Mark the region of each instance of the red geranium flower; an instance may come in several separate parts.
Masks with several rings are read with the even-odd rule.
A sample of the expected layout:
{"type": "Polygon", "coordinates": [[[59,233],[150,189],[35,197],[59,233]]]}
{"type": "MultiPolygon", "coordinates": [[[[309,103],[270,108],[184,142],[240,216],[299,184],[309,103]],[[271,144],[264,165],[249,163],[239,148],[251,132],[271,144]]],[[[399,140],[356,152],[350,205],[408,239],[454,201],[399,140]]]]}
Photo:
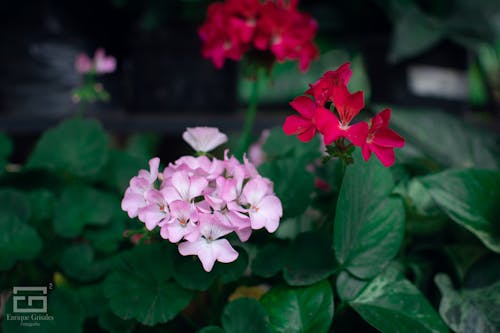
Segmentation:
{"type": "Polygon", "coordinates": [[[394,164],[395,158],[394,148],[401,148],[404,146],[405,142],[404,138],[388,127],[391,115],[391,109],[385,109],[373,117],[370,122],[370,126],[366,141],[362,146],[362,154],[366,162],[370,157],[372,152],[377,156],[384,166],[388,167],[394,164]]]}

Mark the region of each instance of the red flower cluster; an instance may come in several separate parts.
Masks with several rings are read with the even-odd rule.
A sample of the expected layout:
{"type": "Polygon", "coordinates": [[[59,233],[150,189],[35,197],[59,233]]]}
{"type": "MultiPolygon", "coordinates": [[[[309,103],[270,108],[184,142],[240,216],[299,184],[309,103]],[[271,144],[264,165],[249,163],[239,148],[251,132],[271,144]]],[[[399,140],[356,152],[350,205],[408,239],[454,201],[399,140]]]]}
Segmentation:
{"type": "Polygon", "coordinates": [[[300,115],[288,116],[282,128],[287,135],[297,135],[299,140],[305,142],[310,141],[318,131],[324,136],[324,143],[328,145],[342,138],[346,138],[355,146],[361,147],[363,158],[367,161],[373,152],[386,167],[391,166],[395,160],[394,148],[402,148],[405,142],[403,138],[388,127],[392,110],[386,109],[373,117],[369,123],[365,122],[351,123],[354,118],[364,106],[363,92],[359,91],[351,94],[346,87],[352,73],[348,62],[334,71],[328,71],[314,84],[305,92],[306,96],[300,96],[294,99],[290,104],[300,115]],[[328,103],[335,107],[338,117],[326,107],[328,103]]]}
{"type": "Polygon", "coordinates": [[[301,12],[297,9],[298,0],[228,0],[224,2],[217,2],[210,5],[207,12],[206,20],[198,32],[203,42],[202,54],[206,58],[210,58],[217,68],[221,68],[226,58],[237,60],[241,59],[245,52],[254,49],[261,51],[270,51],[276,58],[280,62],[287,60],[298,60],[300,70],[306,71],[311,61],[318,56],[319,52],[313,41],[317,28],[317,22],[307,14],[301,12]]]}

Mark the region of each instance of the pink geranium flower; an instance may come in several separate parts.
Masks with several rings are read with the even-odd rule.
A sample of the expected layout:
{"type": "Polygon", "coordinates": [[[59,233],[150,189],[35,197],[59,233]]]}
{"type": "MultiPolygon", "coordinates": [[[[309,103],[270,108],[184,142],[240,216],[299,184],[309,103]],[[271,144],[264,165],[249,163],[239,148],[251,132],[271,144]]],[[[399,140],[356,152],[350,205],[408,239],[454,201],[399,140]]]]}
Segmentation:
{"type": "Polygon", "coordinates": [[[116,69],[116,59],[112,56],[107,55],[105,54],[105,50],[102,48],[98,48],[100,49],[97,49],[94,56],[94,60],[95,72],[98,74],[102,74],[111,73],[115,71],[116,69]]]}
{"type": "Polygon", "coordinates": [[[171,178],[171,186],[168,186],[162,189],[162,192],[168,202],[172,202],[178,200],[182,200],[188,202],[201,195],[203,191],[208,184],[207,180],[201,177],[193,175],[194,176],[190,176],[187,171],[178,171],[173,174],[171,178]]]}
{"type": "Polygon", "coordinates": [[[212,215],[204,214],[200,216],[200,223],[199,227],[200,235],[199,239],[195,241],[187,241],[179,244],[179,251],[182,256],[197,255],[199,258],[205,271],[210,272],[214,266],[215,260],[224,263],[228,263],[236,260],[238,256],[238,252],[233,248],[227,239],[220,238],[232,232],[232,229],[225,227],[218,223],[212,215]]]}
{"type": "Polygon", "coordinates": [[[158,176],[158,170],[160,159],[158,158],[154,158],[149,161],[150,171],[142,170],[139,171],[139,175],[131,179],[129,188],[126,191],[123,199],[121,203],[121,208],[128,213],[129,217],[132,218],[137,216],[140,209],[148,205],[146,198],[148,191],[153,190],[153,185],[158,176]]]}
{"type": "Polygon", "coordinates": [[[278,227],[280,219],[282,215],[282,208],[280,200],[276,196],[272,194],[272,184],[262,178],[256,178],[249,181],[244,188],[243,193],[244,202],[248,204],[249,206],[248,210],[252,229],[260,229],[264,227],[266,228],[268,232],[274,232],[278,227]]]}
{"type": "Polygon", "coordinates": [[[149,204],[143,207],[138,210],[138,216],[140,220],[144,222],[147,229],[152,230],[163,220],[169,219],[169,208],[168,203],[163,195],[160,191],[154,189],[150,189],[146,194],[145,200],[149,204]]]}
{"type": "Polygon", "coordinates": [[[91,71],[93,64],[92,65],[92,61],[85,53],[81,53],[77,55],[75,62],[75,68],[77,72],[81,74],[85,74],[91,71]]]}
{"type": "Polygon", "coordinates": [[[196,127],[194,128],[188,128],[183,134],[183,138],[195,151],[200,152],[208,152],[214,149],[227,141],[227,136],[219,131],[217,128],[209,127],[196,127]]]}
{"type": "Polygon", "coordinates": [[[170,220],[160,223],[161,229],[160,233],[163,239],[167,239],[174,243],[178,242],[183,238],[190,240],[197,239],[198,237],[196,221],[198,221],[198,213],[194,205],[183,201],[178,200],[170,203],[170,220]]]}
{"type": "Polygon", "coordinates": [[[367,162],[373,152],[386,168],[394,164],[395,160],[394,148],[402,148],[406,141],[398,134],[388,127],[391,115],[391,109],[385,109],[373,117],[370,122],[370,128],[365,142],[362,146],[362,153],[363,157],[367,162]]]}

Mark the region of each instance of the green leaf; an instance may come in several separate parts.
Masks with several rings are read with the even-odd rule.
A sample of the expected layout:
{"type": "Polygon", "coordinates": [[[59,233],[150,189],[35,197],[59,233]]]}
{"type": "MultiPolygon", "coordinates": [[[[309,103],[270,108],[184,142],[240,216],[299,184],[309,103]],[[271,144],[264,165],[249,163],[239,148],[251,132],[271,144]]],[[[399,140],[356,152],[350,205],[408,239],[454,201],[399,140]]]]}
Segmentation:
{"type": "Polygon", "coordinates": [[[415,10],[406,13],[396,21],[394,31],[392,38],[392,45],[389,57],[389,61],[396,62],[416,56],[426,51],[438,43],[444,36],[442,29],[438,23],[430,18],[415,10]]]}
{"type": "Polygon", "coordinates": [[[227,304],[223,312],[221,320],[224,332],[229,333],[270,333],[269,318],[265,310],[259,302],[254,299],[246,298],[241,298],[227,304]]]}
{"type": "Polygon", "coordinates": [[[145,169],[147,166],[147,161],[124,152],[116,150],[111,150],[110,152],[108,161],[101,170],[98,178],[106,185],[120,193],[124,193],[129,184],[131,178],[136,175],[140,169],[145,169]]]}
{"type": "Polygon", "coordinates": [[[414,145],[430,157],[444,166],[461,168],[466,167],[473,167],[485,169],[497,169],[499,165],[496,157],[498,153],[498,145],[493,134],[483,129],[477,129],[454,116],[437,110],[421,109],[406,109],[397,107],[393,109],[391,121],[395,129],[403,135],[409,143],[414,145]]]}
{"type": "Polygon", "coordinates": [[[99,251],[108,253],[115,252],[118,248],[121,242],[125,240],[123,233],[126,229],[126,223],[130,221],[124,212],[120,212],[118,216],[116,215],[112,217],[109,224],[104,226],[98,226],[88,229],[84,231],[84,238],[89,240],[89,241],[94,248],[99,251]]]}
{"type": "Polygon", "coordinates": [[[330,284],[326,280],[311,286],[300,288],[274,288],[264,295],[260,302],[269,314],[270,322],[272,331],[278,333],[315,333],[328,332],[333,319],[333,313],[334,307],[332,290],[330,284]]]}
{"type": "Polygon", "coordinates": [[[12,152],[13,148],[13,146],[12,142],[8,136],[3,133],[0,132],[0,175],[5,171],[5,167],[7,163],[8,159],[8,158],[12,152]]]}
{"type": "Polygon", "coordinates": [[[21,192],[16,190],[6,189],[0,189],[0,209],[1,215],[11,217],[16,217],[22,222],[27,222],[31,215],[31,211],[30,202],[25,194],[21,192]]]}
{"type": "Polygon", "coordinates": [[[427,300],[414,285],[404,278],[400,272],[395,268],[390,266],[387,270],[370,282],[356,298],[349,302],[350,306],[364,318],[369,323],[383,333],[396,333],[403,332],[407,333],[444,332],[448,332],[446,325],[442,322],[439,316],[427,300]]]}
{"type": "Polygon", "coordinates": [[[173,270],[170,249],[158,244],[138,246],[131,250],[123,253],[118,257],[116,267],[108,276],[104,283],[104,292],[110,303],[111,311],[122,319],[136,319],[142,323],[150,326],[160,323],[164,323],[172,319],[189,304],[193,295],[190,291],[184,289],[170,279],[173,270]]]}
{"type": "Polygon", "coordinates": [[[399,250],[404,236],[405,212],[401,200],[394,197],[390,197],[394,184],[390,170],[382,166],[379,161],[373,158],[366,162],[361,159],[360,154],[355,153],[355,163],[347,168],[341,188],[336,210],[334,228],[334,246],[336,258],[341,265],[351,273],[360,278],[370,278],[380,273],[395,256],[399,250]]]}
{"type": "Polygon", "coordinates": [[[27,260],[35,258],[41,249],[42,245],[42,241],[34,228],[20,221],[18,217],[16,216],[3,215],[3,211],[0,217],[0,270],[8,270],[19,260],[27,260]]]}
{"type": "Polygon", "coordinates": [[[300,235],[295,239],[288,250],[289,251],[287,264],[284,270],[284,278],[289,285],[298,286],[310,285],[326,278],[333,273],[336,267],[333,250],[331,246],[331,240],[318,232],[308,232],[300,235]]]}
{"type": "Polygon", "coordinates": [[[344,301],[350,301],[356,298],[359,293],[364,289],[369,282],[365,280],[361,280],[350,274],[346,271],[342,271],[338,276],[336,282],[336,286],[339,297],[344,301]]]}
{"type": "Polygon", "coordinates": [[[500,332],[500,280],[489,286],[481,288],[471,289],[465,289],[458,291],[454,289],[448,276],[444,274],[437,274],[435,281],[440,290],[442,297],[439,308],[439,312],[450,328],[457,333],[496,333],[500,332]]]}
{"type": "Polygon", "coordinates": [[[175,255],[173,258],[174,265],[173,276],[176,282],[183,288],[202,291],[207,290],[217,277],[216,272],[206,272],[202,267],[197,257],[193,256],[187,256],[175,255]]]}
{"type": "Polygon", "coordinates": [[[84,186],[72,186],[64,189],[58,201],[54,221],[54,228],[57,234],[66,237],[72,237],[80,235],[85,225],[93,225],[102,226],[109,223],[116,208],[120,206],[118,198],[108,193],[84,186]]]}
{"type": "MultiPolygon", "coordinates": [[[[40,326],[26,326],[20,325],[20,321],[16,320],[3,320],[2,326],[3,332],[16,333],[26,332],[47,333],[65,333],[70,332],[75,333],[79,333],[83,332],[84,315],[82,306],[79,302],[77,295],[72,290],[61,288],[57,288],[48,294],[47,314],[38,314],[50,316],[48,320],[30,320],[29,323],[38,323],[40,326]],[[53,320],[50,320],[51,316],[53,320]]],[[[12,308],[12,297],[5,306],[5,314],[16,315],[20,315],[11,312],[12,308]]]]}
{"type": "Polygon", "coordinates": [[[96,120],[72,119],[61,123],[56,127],[46,131],[36,145],[33,152],[29,158],[26,166],[29,168],[39,168],[67,172],[77,176],[83,177],[96,175],[100,169],[104,166],[108,157],[108,138],[101,126],[96,120]]]}
{"type": "Polygon", "coordinates": [[[306,170],[306,165],[312,161],[308,159],[292,158],[286,158],[267,162],[258,167],[262,176],[270,178],[274,184],[274,191],[282,203],[283,209],[283,219],[300,215],[306,210],[311,200],[311,194],[314,189],[314,175],[306,170]]]}
{"type": "Polygon", "coordinates": [[[158,149],[159,144],[161,140],[161,137],[155,134],[149,133],[143,133],[132,135],[129,139],[125,151],[129,154],[136,157],[141,159],[146,163],[151,157],[155,155],[158,149]]]}
{"type": "Polygon", "coordinates": [[[224,333],[224,330],[221,328],[217,326],[207,326],[198,331],[198,333],[224,333]]]}
{"type": "Polygon", "coordinates": [[[108,303],[103,291],[103,286],[101,282],[96,284],[92,284],[81,286],[77,291],[79,298],[80,304],[82,304],[86,318],[91,317],[96,317],[105,312],[109,310],[108,303]]]}
{"type": "Polygon", "coordinates": [[[124,320],[114,315],[111,311],[107,311],[101,314],[100,313],[98,320],[99,326],[108,332],[113,333],[129,333],[133,332],[135,325],[135,321],[131,320],[124,320]]]}
{"type": "Polygon", "coordinates": [[[268,278],[273,276],[282,270],[285,266],[289,260],[289,249],[288,245],[281,243],[268,243],[258,248],[258,252],[251,265],[252,273],[258,276],[268,278]]]}
{"type": "Polygon", "coordinates": [[[44,189],[37,189],[29,192],[28,195],[30,204],[32,208],[33,213],[31,217],[32,222],[38,227],[43,228],[47,228],[41,223],[46,222],[51,220],[54,214],[56,200],[54,195],[51,191],[44,189]]]}
{"type": "Polygon", "coordinates": [[[87,244],[78,244],[66,248],[63,253],[60,265],[63,271],[69,276],[80,281],[87,282],[96,280],[103,276],[108,270],[111,263],[110,259],[99,260],[95,260],[94,256],[94,252],[91,246],[87,244]]]}
{"type": "Polygon", "coordinates": [[[451,219],[474,234],[490,249],[500,254],[500,224],[498,218],[500,214],[500,172],[487,170],[466,169],[464,170],[450,170],[424,177],[420,180],[428,189],[434,199],[451,219]]]}
{"type": "Polygon", "coordinates": [[[286,135],[281,127],[275,127],[270,132],[268,137],[262,147],[267,157],[273,159],[287,157],[303,157],[311,161],[321,157],[321,151],[320,149],[321,145],[319,137],[315,137],[311,141],[306,143],[302,142],[295,137],[286,135]]]}
{"type": "Polygon", "coordinates": [[[247,252],[243,248],[239,247],[236,250],[240,253],[236,261],[226,264],[220,263],[216,266],[214,270],[220,277],[220,281],[225,284],[228,283],[233,282],[239,279],[245,272],[248,266],[249,262],[249,258],[247,252]]]}

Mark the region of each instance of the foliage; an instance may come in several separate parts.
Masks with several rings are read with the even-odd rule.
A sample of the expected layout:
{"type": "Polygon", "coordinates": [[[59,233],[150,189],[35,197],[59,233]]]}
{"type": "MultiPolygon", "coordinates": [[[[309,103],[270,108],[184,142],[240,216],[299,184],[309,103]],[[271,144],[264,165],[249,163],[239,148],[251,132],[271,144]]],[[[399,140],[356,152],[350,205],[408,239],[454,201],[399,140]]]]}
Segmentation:
{"type": "MultiPolygon", "coordinates": [[[[409,148],[398,151],[396,165],[385,169],[375,157],[364,163],[358,150],[354,154],[354,163],[346,166],[336,159],[321,163],[320,141],[316,139],[306,144],[283,134],[281,129],[273,129],[263,146],[265,160],[258,170],[274,182],[274,190],[283,202],[284,216],[277,234],[257,233],[246,243],[229,238],[240,254],[238,261],[228,264],[217,263],[211,272],[205,272],[196,258],[179,256],[174,245],[161,240],[157,233],[145,237],[137,220],[130,220],[120,208],[120,201],[131,177],[141,168],[146,169],[152,146],[136,137],[123,149],[111,146],[107,135],[95,120],[69,119],[43,135],[24,167],[17,171],[6,168],[13,145],[5,135],[0,136],[0,285],[3,292],[20,285],[41,285],[49,287],[48,312],[54,319],[40,322],[39,332],[85,331],[102,332],[312,332],[342,332],[378,330],[382,332],[498,332],[500,213],[500,172],[498,168],[498,142],[495,136],[475,129],[446,114],[393,109],[394,124],[407,140],[409,148]],[[122,235],[130,228],[143,237],[137,245],[122,235]],[[321,179],[327,186],[317,186],[321,179]]],[[[22,332],[24,328],[16,320],[2,320],[4,332],[22,332]]],[[[4,316],[13,314],[11,297],[4,307],[4,316]]]]}

